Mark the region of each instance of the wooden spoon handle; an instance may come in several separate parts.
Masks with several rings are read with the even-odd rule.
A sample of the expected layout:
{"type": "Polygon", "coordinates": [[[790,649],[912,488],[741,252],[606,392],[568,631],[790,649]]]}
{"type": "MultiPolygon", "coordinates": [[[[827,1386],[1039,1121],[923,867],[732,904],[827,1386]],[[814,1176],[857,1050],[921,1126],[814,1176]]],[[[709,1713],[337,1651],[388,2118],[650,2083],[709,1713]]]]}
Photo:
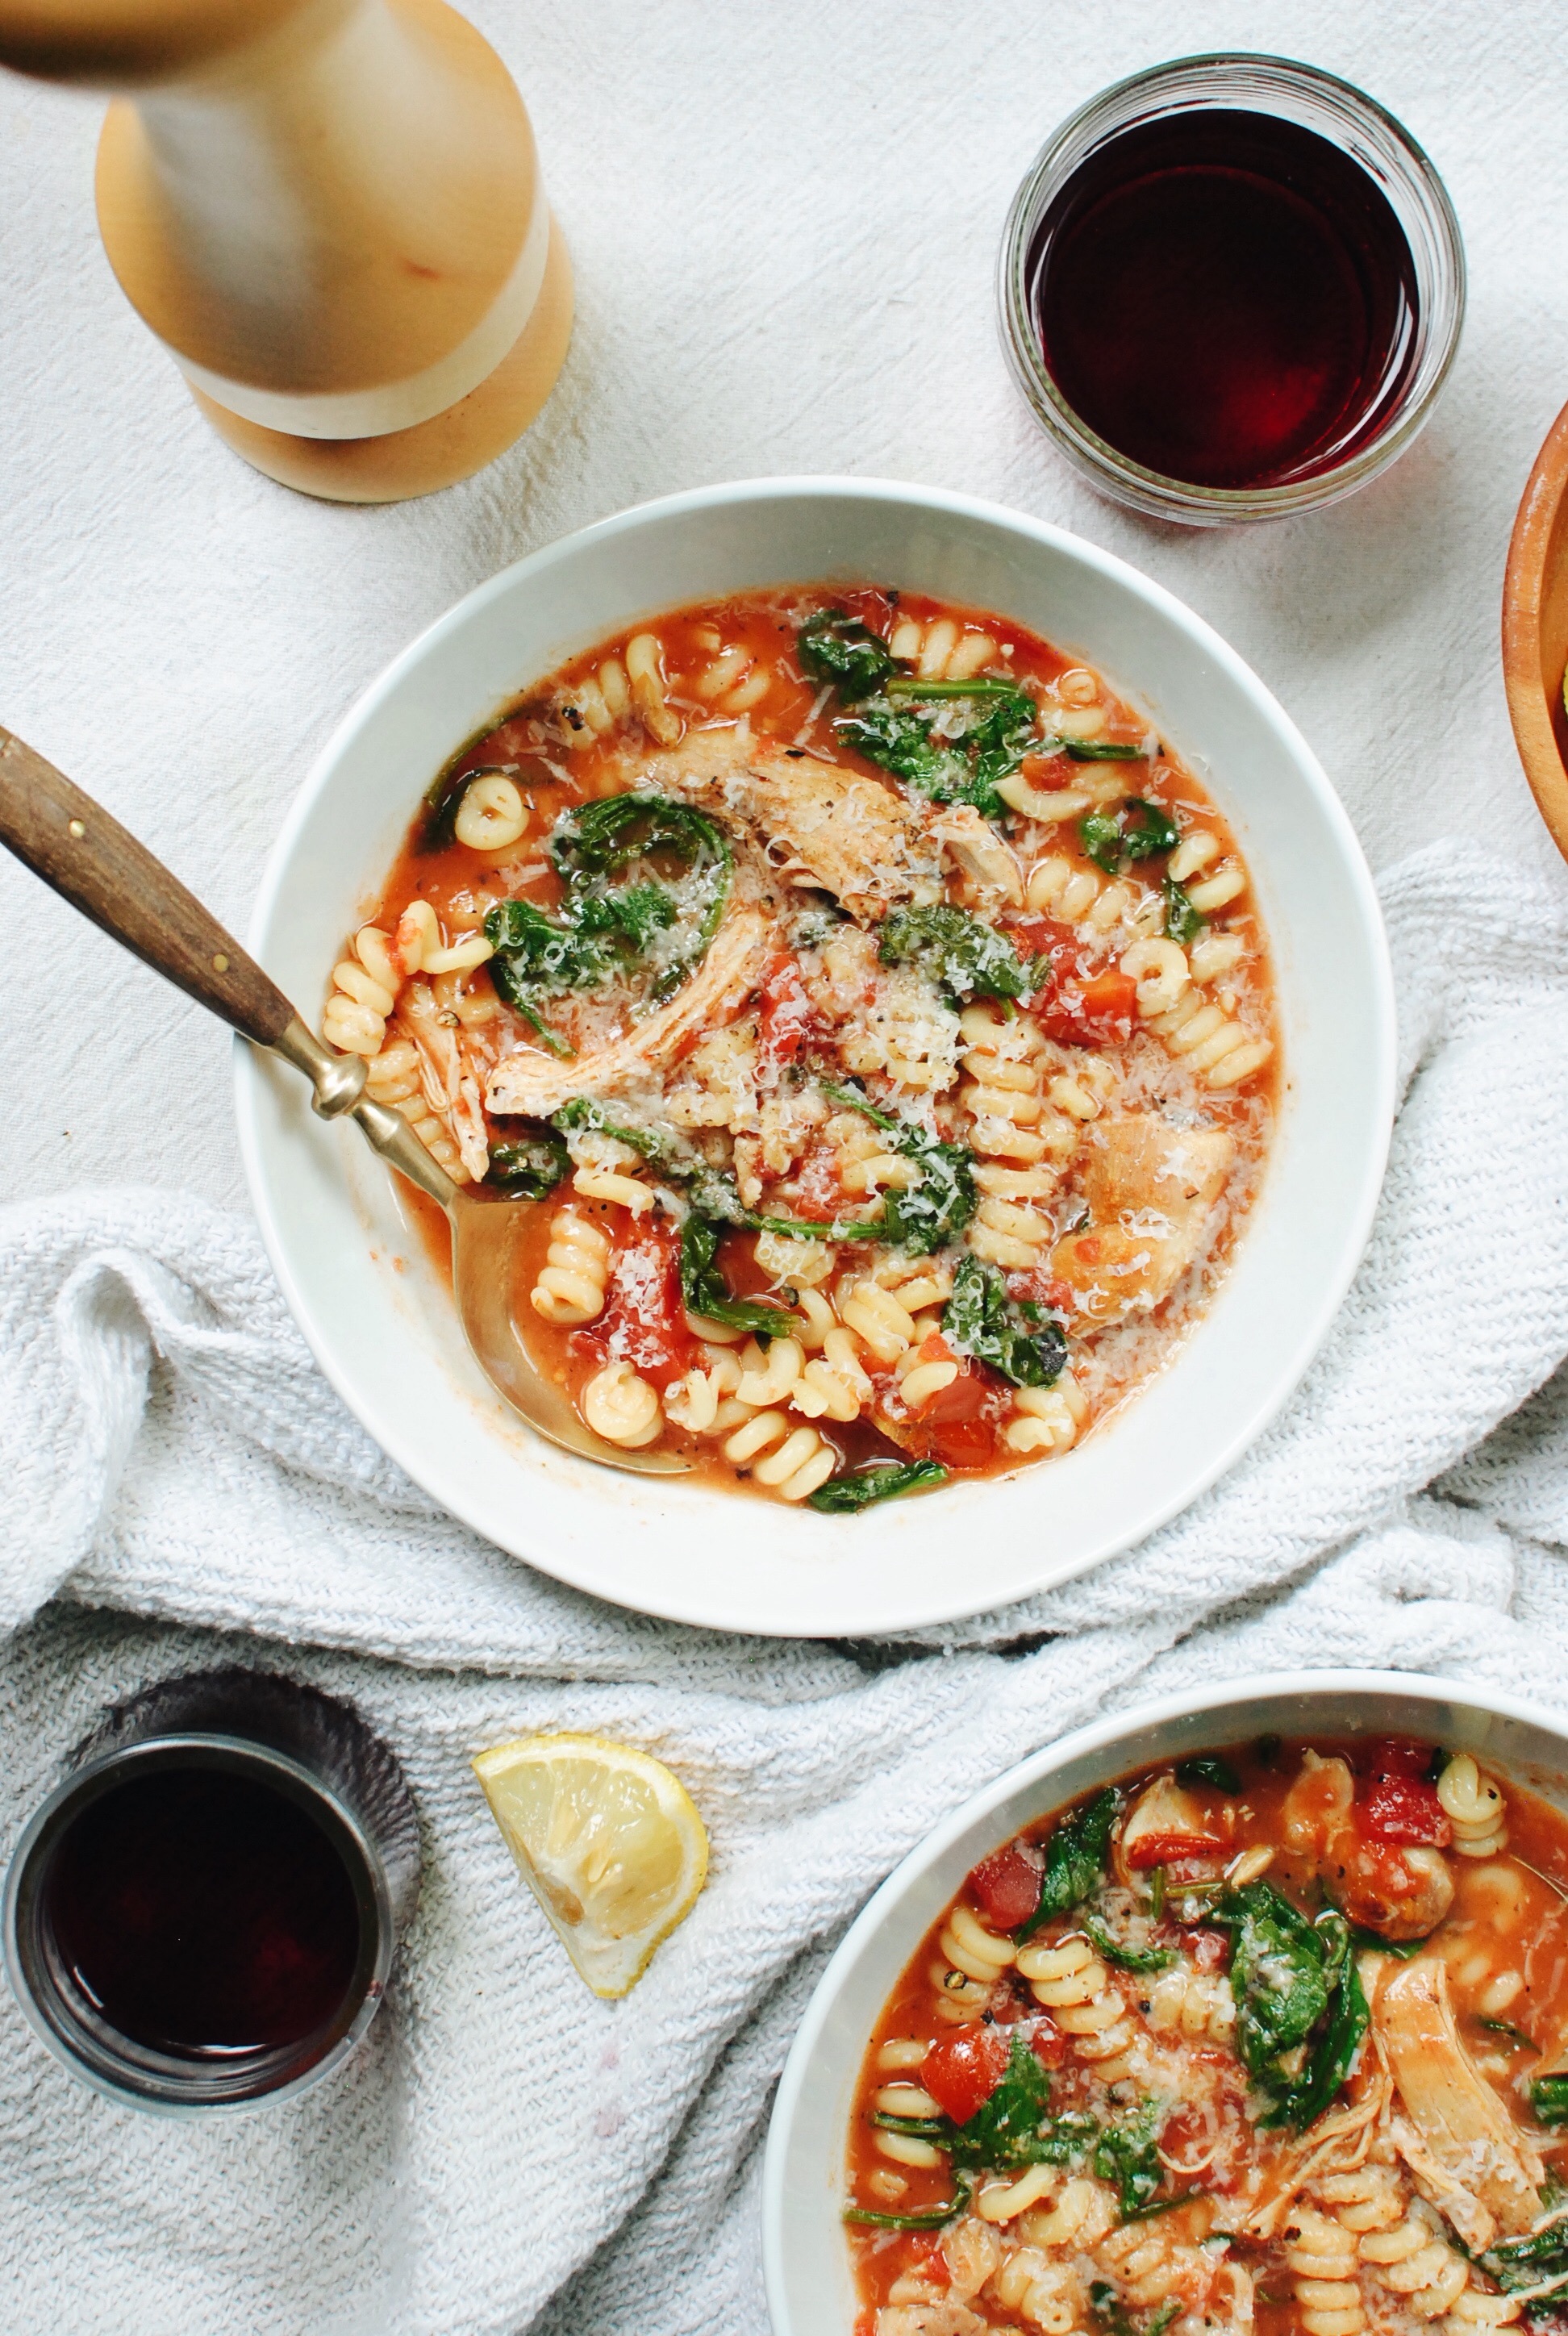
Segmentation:
{"type": "Polygon", "coordinates": [[[0,841],[82,913],[200,1004],[258,1045],[275,1046],[296,1017],[287,998],[223,928],[155,857],[97,803],[13,734],[0,726],[0,841]]]}

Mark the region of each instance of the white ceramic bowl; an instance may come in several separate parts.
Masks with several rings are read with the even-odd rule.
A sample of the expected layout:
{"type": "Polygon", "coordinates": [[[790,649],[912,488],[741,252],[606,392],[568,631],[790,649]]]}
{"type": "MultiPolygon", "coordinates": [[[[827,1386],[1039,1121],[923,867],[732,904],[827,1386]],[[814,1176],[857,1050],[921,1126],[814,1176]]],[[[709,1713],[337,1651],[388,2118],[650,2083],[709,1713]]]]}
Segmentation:
{"type": "Polygon", "coordinates": [[[859,2308],[842,2222],[848,2128],[861,2059],[883,2004],[923,1935],[979,1859],[1041,1815],[1131,1771],[1267,1733],[1348,1737],[1406,1734],[1484,1756],[1487,1767],[1568,1808],[1568,1737],[1550,1715],[1508,1696],[1414,1675],[1369,1671],[1328,1671],[1254,1677],[1136,1708],[1074,1733],[1010,1770],[960,1808],[885,1880],[849,1931],[817,1985],[783,2072],[770,2127],[764,2174],[764,2266],[774,2336],[852,2336],[859,2308]]]}
{"type": "Polygon", "coordinates": [[[1372,885],[1346,813],[1298,731],[1242,659],[1170,594],[1108,554],[1039,521],[949,493],[872,482],[780,480],[706,489],[628,511],[538,552],[480,588],[415,642],[363,696],[326,746],[291,811],[266,872],[251,932],[256,955],[308,1016],[318,1010],[341,942],[376,893],[424,788],[453,752],[523,687],[603,636],[679,603],[784,582],[874,579],[1002,612],[1101,668],[1203,777],[1240,839],[1275,951],[1289,1087],[1264,1186],[1220,1296],[1174,1362],[1112,1427],[1059,1462],[842,1520],[599,1467],[541,1444],[505,1408],[472,1362],[386,1173],[352,1127],[315,1122],[298,1077],[240,1045],[236,1067],[240,1141],[258,1217],[286,1295],[325,1372],[375,1438],[433,1495],[486,1537],[551,1574],[624,1605],[719,1629],[814,1635],[884,1633],[990,1608],[1076,1572],[1147,1533],[1201,1493],[1258,1436],[1312,1359],[1362,1252],[1383,1169],[1392,1102],[1393,1007],[1385,943],[1372,885]]]}

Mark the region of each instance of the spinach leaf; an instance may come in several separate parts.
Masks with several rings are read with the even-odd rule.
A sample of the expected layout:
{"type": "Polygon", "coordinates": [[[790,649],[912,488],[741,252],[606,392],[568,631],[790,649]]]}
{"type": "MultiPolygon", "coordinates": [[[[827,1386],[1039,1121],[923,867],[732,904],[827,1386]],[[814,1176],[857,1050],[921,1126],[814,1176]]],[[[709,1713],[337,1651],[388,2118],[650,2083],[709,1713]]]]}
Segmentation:
{"type": "Polygon", "coordinates": [[[1109,1786],[1066,1813],[1047,1844],[1040,1901],[1033,1915],[1014,1934],[1020,1944],[1050,1919],[1075,1907],[1096,1889],[1104,1874],[1110,1835],[1122,1806],[1116,1788],[1109,1786]]]}
{"type": "Polygon", "coordinates": [[[909,1493],[930,1489],[947,1481],[948,1469],[934,1461],[921,1460],[901,1465],[886,1463],[830,1479],[808,1496],[808,1505],[824,1514],[856,1514],[872,1504],[909,1493]]]}
{"type": "Polygon", "coordinates": [[[690,1313],[726,1327],[748,1332],[763,1339],[786,1336],[795,1328],[794,1317],[781,1309],[758,1299],[733,1298],[716,1264],[716,1252],[724,1227],[693,1211],[687,1218],[681,1231],[680,1278],[683,1299],[690,1313]]]}
{"type": "Polygon", "coordinates": [[[969,803],[994,821],[1006,817],[1008,808],[996,790],[1000,780],[1017,771],[1037,740],[1037,708],[1033,697],[1005,680],[946,685],[920,683],[916,676],[890,682],[887,694],[869,699],[834,726],[846,744],[932,801],[969,803]],[[969,700],[975,717],[949,735],[904,700],[969,700]]]}
{"type": "Polygon", "coordinates": [[[1352,1933],[1343,1917],[1332,1909],[1310,1922],[1271,1883],[1261,1879],[1226,1895],[1210,1919],[1232,1932],[1232,1984],[1237,2001],[1236,2049],[1251,2075],[1273,2098],[1265,2124],[1288,2124],[1300,2130],[1321,2114],[1349,2071],[1368,2024],[1368,2011],[1354,1960],[1352,1933]],[[1313,2039],[1299,2071],[1280,2064],[1310,2039],[1313,2039]]]}
{"type": "Polygon", "coordinates": [[[1163,807],[1145,799],[1133,797],[1124,806],[1123,850],[1128,861],[1138,861],[1175,850],[1180,832],[1163,807]],[[1135,820],[1128,816],[1133,813],[1138,814],[1135,820]]]}
{"type": "Polygon", "coordinates": [[[1538,2056],[1542,2049],[1530,2035],[1514,2024],[1505,2020],[1478,2017],[1475,2024],[1483,2029],[1507,2039],[1515,2049],[1524,2049],[1538,2056]]]}
{"type": "Polygon", "coordinates": [[[677,910],[673,897],[663,886],[650,882],[584,897],[575,910],[576,931],[585,936],[610,936],[625,939],[635,952],[641,953],[658,931],[670,929],[677,920],[677,910]]]}
{"type": "Polygon", "coordinates": [[[1099,761],[1127,761],[1146,759],[1144,745],[1110,741],[1067,738],[1062,742],[1062,748],[1070,759],[1080,762],[1099,761]]]}
{"type": "Polygon", "coordinates": [[[1555,2220],[1541,2230],[1517,2238],[1498,2240],[1475,2259],[1506,2293],[1544,2288],[1551,2292],[1533,2297],[1524,2309],[1532,2319],[1555,2315],[1563,2288],[1568,2288],[1568,2225],[1555,2220]]]}
{"type": "Polygon", "coordinates": [[[881,926],[879,955],[883,965],[914,961],[960,1006],[974,997],[1017,999],[1037,986],[1037,976],[1026,968],[1009,940],[980,918],[959,908],[940,904],[893,910],[881,926]]]}
{"type": "Polygon", "coordinates": [[[1085,1933],[1103,1959],[1117,1967],[1135,1972],[1151,1972],[1169,1967],[1178,1959],[1173,1952],[1163,1950],[1136,1951],[1121,1946],[1092,1915],[1085,1914],[1078,1918],[1085,1933]]]}
{"type": "Polygon", "coordinates": [[[989,814],[997,818],[1005,808],[996,791],[1000,782],[1017,773],[1027,754],[1037,750],[1037,708],[1033,698],[1016,691],[1009,696],[998,696],[990,713],[970,731],[965,744],[972,754],[975,787],[974,802],[986,810],[993,802],[998,807],[989,814]]]}
{"type": "Polygon", "coordinates": [[[1086,2146],[1082,2117],[1052,2119],[1049,2115],[1049,2076],[1028,2045],[1015,2032],[1007,2068],[994,2091],[969,2119],[954,2128],[947,2147],[954,2166],[1013,2170],[1041,2163],[1066,2164],[1086,2146]]]}
{"type": "Polygon", "coordinates": [[[895,2231],[936,2230],[960,2215],[968,2206],[971,2185],[959,2176],[954,2181],[955,2195],[950,2204],[922,2212],[900,2214],[852,2207],[843,2209],[842,2220],[852,2225],[895,2231]]]}
{"type": "Polygon", "coordinates": [[[1205,920],[1193,905],[1185,888],[1167,876],[1162,886],[1165,906],[1164,921],[1164,936],[1183,947],[1189,945],[1203,929],[1205,920]]]}
{"type": "Polygon", "coordinates": [[[633,954],[640,953],[656,931],[667,929],[676,921],[676,902],[663,888],[648,882],[609,892],[606,881],[621,869],[660,853],[685,863],[694,882],[698,910],[692,943],[664,968],[653,988],[653,999],[660,1003],[682,985],[706,953],[721,920],[734,878],[733,849],[721,825],[695,807],[654,793],[625,793],[596,799],[560,819],[547,848],[567,886],[564,922],[585,941],[619,942],[633,954]]]}
{"type": "Polygon", "coordinates": [[[492,1147],[485,1182],[503,1189],[511,1197],[537,1201],[548,1196],[570,1172],[570,1161],[566,1145],[552,1130],[501,1143],[492,1147]]]}
{"type": "Polygon", "coordinates": [[[979,676],[964,679],[925,679],[915,674],[902,672],[895,674],[886,684],[886,694],[892,698],[915,698],[930,701],[1018,698],[1025,695],[1015,681],[1004,676],[979,676]]]}
{"type": "Polygon", "coordinates": [[[872,695],[899,670],[885,640],[841,609],[824,609],[811,616],[796,635],[796,648],[801,667],[815,680],[834,685],[841,701],[848,705],[872,695]]]}
{"type": "Polygon", "coordinates": [[[1036,1302],[1009,1299],[1000,1270],[967,1255],[954,1272],[952,1294],[943,1309],[942,1330],[950,1343],[993,1368],[1016,1386],[1047,1387],[1058,1377],[1066,1359],[1066,1339],[1058,1327],[1036,1302]]]}
{"type": "Polygon", "coordinates": [[[1086,855],[1106,872],[1114,874],[1127,866],[1175,849],[1180,832],[1162,807],[1143,798],[1130,797],[1113,813],[1102,812],[1087,813],[1078,822],[1079,838],[1086,855]]]}
{"type": "Polygon", "coordinates": [[[733,1177],[711,1167],[694,1148],[674,1134],[632,1122],[611,1119],[602,1104],[589,1096],[573,1097],[552,1115],[551,1125],[564,1133],[589,1131],[601,1133],[638,1152],[668,1181],[684,1187],[692,1206],[700,1215],[730,1225],[755,1229],[762,1222],[742,1205],[733,1177]]]}
{"type": "Polygon", "coordinates": [[[1236,2042],[1239,2054],[1252,2077],[1279,2079],[1278,2057],[1304,2041],[1327,2008],[1329,1987],[1325,1973],[1325,1943],[1312,1924],[1268,1881],[1261,1879],[1228,1894],[1214,1910],[1213,1920],[1232,1931],[1232,1983],[1237,2004],[1236,2042]]]}
{"type": "Polygon", "coordinates": [[[1117,2302],[1115,2290],[1109,2281],[1090,2282],[1089,2293],[1090,2307],[1096,2321],[1106,2336],[1162,2336],[1180,2309],[1180,2299],[1173,2299],[1163,2305],[1141,2326],[1117,2302]]]}
{"type": "Polygon", "coordinates": [[[1554,2128],[1568,2123],[1568,2075],[1557,2074],[1536,2078],[1530,2086],[1530,2096],[1533,2111],[1542,2126],[1554,2128]]]}
{"type": "Polygon", "coordinates": [[[1157,2150],[1157,2136],[1164,2119],[1159,2103],[1148,2098],[1133,2110],[1118,2117],[1105,2128],[1094,2152],[1093,2171],[1098,2178],[1117,2187],[1120,2214],[1125,2217],[1135,2214],[1152,2200],[1164,2175],[1157,2150]]]}
{"type": "Polygon", "coordinates": [[[991,786],[978,789],[969,761],[954,746],[933,739],[930,725],[913,711],[901,710],[884,699],[875,699],[835,725],[835,733],[845,744],[921,794],[937,803],[971,803],[992,817],[1000,816],[1004,807],[991,786]]]}
{"type": "Polygon", "coordinates": [[[1242,1792],[1242,1779],[1232,1765],[1222,1757],[1204,1755],[1187,1759],[1176,1764],[1175,1774],[1177,1784],[1187,1786],[1208,1786],[1232,1796],[1242,1792]]]}
{"type": "MultiPolygon", "coordinates": [[[[917,1254],[930,1254],[948,1244],[969,1224],[979,1203],[971,1155],[964,1146],[942,1143],[918,1125],[883,1114],[857,1089],[824,1085],[824,1092],[840,1104],[860,1113],[890,1135],[893,1150],[914,1163],[918,1173],[912,1184],[886,1192],[881,1219],[852,1228],[812,1228],[837,1240],[877,1239],[917,1254]]],[[[781,1220],[778,1230],[797,1230],[781,1220]]]]}
{"type": "Polygon", "coordinates": [[[1288,2125],[1299,2131],[1305,2131],[1324,2112],[1349,2075],[1369,2020],[1369,2011],[1354,1961],[1347,1961],[1332,1993],[1330,2015],[1299,2078],[1276,2088],[1276,2107],[1265,2122],[1288,2125]]]}
{"type": "Polygon", "coordinates": [[[1086,855],[1106,873],[1115,874],[1120,863],[1121,829],[1116,817],[1094,812],[1082,817],[1078,823],[1079,841],[1086,855]]]}

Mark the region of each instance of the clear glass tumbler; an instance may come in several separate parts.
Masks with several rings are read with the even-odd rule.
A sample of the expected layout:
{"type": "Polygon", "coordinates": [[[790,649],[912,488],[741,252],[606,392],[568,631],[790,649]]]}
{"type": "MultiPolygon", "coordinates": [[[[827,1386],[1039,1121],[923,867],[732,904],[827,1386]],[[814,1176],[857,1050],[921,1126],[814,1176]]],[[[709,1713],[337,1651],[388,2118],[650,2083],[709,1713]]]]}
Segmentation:
{"type": "Polygon", "coordinates": [[[1130,77],[1096,95],[1066,120],[1046,143],[1017,191],[1007,220],[998,263],[998,291],[1001,338],[1012,372],[1037,420],[1064,453],[1103,492],[1144,514],[1193,525],[1218,525],[1274,518],[1324,507],[1355,492],[1397,460],[1424,426],[1450,369],[1461,334],[1466,296],[1465,252],[1452,204],[1431,162],[1396,119],[1354,86],[1306,64],[1264,55],[1223,54],[1174,60],[1130,77]],[[1096,433],[1068,403],[1046,365],[1034,314],[1041,225],[1086,161],[1133,129],[1187,112],[1217,109],[1273,115],[1326,138],[1364,170],[1390,205],[1408,244],[1416,284],[1413,340],[1353,452],[1333,466],[1261,487],[1215,487],[1192,483],[1144,467],[1096,433]]]}
{"type": "MultiPolygon", "coordinates": [[[[13,1989],[36,2033],[73,2072],[108,2095],[144,2110],[179,2115],[252,2107],[294,2096],[323,2079],[354,2050],[381,2004],[398,1941],[417,1903],[421,1864],[418,1821],[404,1776],[391,1752],[348,1706],[313,1688],[268,1673],[239,1668],[161,1682],[112,1710],[67,1762],[63,1777],[24,1829],[7,1872],[3,1913],[5,1961],[13,1989]],[[306,2032],[200,2051],[135,2038],[115,2024],[59,1937],[51,1879],[77,1827],[108,1795],[161,1788],[241,1787],[295,1812],[343,1870],[332,1887],[339,1903],[346,1881],[353,1909],[341,1990],[306,2032]]],[[[100,1815],[102,1825],[121,1825],[112,1809],[100,1815]]]]}

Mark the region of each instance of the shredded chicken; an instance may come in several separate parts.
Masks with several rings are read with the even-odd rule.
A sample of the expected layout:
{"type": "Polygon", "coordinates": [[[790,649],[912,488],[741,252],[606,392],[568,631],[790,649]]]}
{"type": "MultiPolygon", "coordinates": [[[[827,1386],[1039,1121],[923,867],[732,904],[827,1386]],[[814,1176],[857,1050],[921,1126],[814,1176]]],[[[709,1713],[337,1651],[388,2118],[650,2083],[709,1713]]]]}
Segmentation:
{"type": "Polygon", "coordinates": [[[743,724],[730,729],[693,732],[677,752],[650,758],[639,766],[638,784],[677,796],[735,821],[751,832],[780,873],[828,891],[859,920],[873,922],[899,903],[941,897],[944,853],[981,886],[1016,902],[1022,900],[1022,880],[1012,852],[972,806],[930,806],[908,798],[891,784],[768,741],[757,741],[743,724]]]}
{"type": "Polygon", "coordinates": [[[1234,1153],[1233,1139],[1220,1129],[1177,1129],[1154,1114],[1133,1114],[1099,1122],[1087,1132],[1082,1186],[1090,1222],[1055,1245],[1052,1271],[1071,1290],[1074,1311],[1083,1323],[1100,1325],[1157,1306],[1197,1258],[1211,1208],[1223,1187],[1234,1153]]]}
{"type": "Polygon", "coordinates": [[[742,907],[724,921],[698,970],[667,1003],[623,1037],[589,1054],[567,1061],[529,1048],[506,1056],[490,1076],[484,1100],[491,1113],[546,1117],[575,1095],[608,1095],[673,1062],[692,1036],[717,1026],[742,1003],[759,978],[770,950],[769,920],[757,910],[742,907]]]}
{"type": "Polygon", "coordinates": [[[1394,2139],[1417,2188],[1448,2220],[1472,2251],[1487,2246],[1497,2234],[1524,2234],[1542,2213],[1543,2161],[1515,2125],[1499,2097],[1479,2074],[1458,2036],[1449,1999],[1446,1965],[1437,1956],[1424,1956],[1390,1972],[1378,1988],[1371,2010],[1376,2039],[1408,2114],[1393,2124],[1394,2139]]]}
{"type": "Polygon", "coordinates": [[[429,982],[416,979],[406,984],[400,1001],[399,1017],[420,1056],[422,1085],[431,1110],[443,1121],[457,1145],[464,1169],[475,1183],[482,1181],[489,1166],[489,1146],[480,1085],[463,1052],[458,1029],[442,1021],[429,982]]]}

